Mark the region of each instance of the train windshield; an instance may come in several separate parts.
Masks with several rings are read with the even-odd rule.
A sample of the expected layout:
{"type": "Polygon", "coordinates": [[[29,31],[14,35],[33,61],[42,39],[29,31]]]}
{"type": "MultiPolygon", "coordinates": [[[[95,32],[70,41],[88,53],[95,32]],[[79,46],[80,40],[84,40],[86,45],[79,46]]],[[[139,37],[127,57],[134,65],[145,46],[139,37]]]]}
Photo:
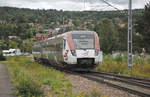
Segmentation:
{"type": "Polygon", "coordinates": [[[78,49],[94,49],[94,35],[92,34],[72,34],[72,38],[74,42],[75,48],[78,49]]]}

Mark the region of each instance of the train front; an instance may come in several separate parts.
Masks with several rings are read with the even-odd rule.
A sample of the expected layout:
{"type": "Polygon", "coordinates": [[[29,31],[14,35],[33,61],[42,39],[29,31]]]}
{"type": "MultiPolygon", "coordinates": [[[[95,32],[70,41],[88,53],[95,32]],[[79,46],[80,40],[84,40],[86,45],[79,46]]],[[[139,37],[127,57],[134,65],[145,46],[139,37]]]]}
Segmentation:
{"type": "Polygon", "coordinates": [[[99,42],[99,38],[96,32],[90,31],[74,31],[70,32],[67,36],[67,40],[70,53],[68,57],[67,62],[70,64],[76,64],[77,67],[84,67],[82,68],[90,67],[94,67],[98,64],[102,62],[102,52],[100,51],[99,42]]]}

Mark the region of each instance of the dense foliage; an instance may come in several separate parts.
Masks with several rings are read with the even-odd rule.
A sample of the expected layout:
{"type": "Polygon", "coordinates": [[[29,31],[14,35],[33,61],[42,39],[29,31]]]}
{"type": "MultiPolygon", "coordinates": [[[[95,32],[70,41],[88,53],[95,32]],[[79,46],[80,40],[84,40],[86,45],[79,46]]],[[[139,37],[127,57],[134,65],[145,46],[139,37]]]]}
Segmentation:
{"type": "Polygon", "coordinates": [[[137,32],[141,35],[139,35],[139,40],[137,40],[142,42],[140,42],[141,44],[140,45],[141,47],[146,49],[146,51],[150,53],[150,48],[149,50],[150,46],[150,2],[146,4],[145,7],[144,12],[142,18],[140,18],[137,22],[136,28],[137,32]]]}
{"type": "MultiPolygon", "coordinates": [[[[26,52],[31,52],[32,50],[32,44],[33,40],[34,36],[38,33],[46,33],[45,30],[47,29],[51,29],[60,28],[60,30],[55,35],[62,33],[63,29],[66,33],[66,31],[75,30],[83,30],[81,29],[88,30],[92,30],[96,31],[99,35],[100,39],[101,47],[104,53],[111,53],[114,51],[126,51],[127,47],[127,22],[128,18],[127,14],[127,10],[122,11],[125,13],[121,13],[117,11],[82,11],[84,12],[76,11],[65,11],[59,10],[61,11],[55,10],[38,10],[40,9],[35,10],[31,9],[4,7],[0,7],[0,37],[5,39],[0,42],[0,44],[4,45],[1,47],[4,49],[15,48],[19,48],[23,51],[26,52]],[[8,36],[17,36],[21,39],[8,41],[8,36]],[[62,29],[63,21],[65,26],[64,29],[63,27],[62,29]],[[32,41],[28,41],[28,39],[32,40],[32,41]],[[122,24],[125,26],[120,26],[122,24]]],[[[134,41],[133,46],[135,51],[141,52],[144,45],[141,45],[143,37],[146,37],[146,35],[141,37],[135,34],[132,36],[134,37],[134,41]]],[[[135,24],[137,20],[141,18],[143,14],[143,9],[133,10],[133,24],[135,24]]],[[[149,18],[144,18],[147,19],[149,18]]]]}
{"type": "Polygon", "coordinates": [[[133,58],[133,65],[132,69],[128,69],[127,66],[127,55],[125,52],[124,56],[119,55],[115,57],[114,57],[110,55],[104,55],[103,59],[103,63],[96,68],[97,71],[109,72],[110,73],[121,74],[130,76],[139,77],[150,78],[150,56],[144,57],[139,57],[139,56],[137,53],[133,58]]]}

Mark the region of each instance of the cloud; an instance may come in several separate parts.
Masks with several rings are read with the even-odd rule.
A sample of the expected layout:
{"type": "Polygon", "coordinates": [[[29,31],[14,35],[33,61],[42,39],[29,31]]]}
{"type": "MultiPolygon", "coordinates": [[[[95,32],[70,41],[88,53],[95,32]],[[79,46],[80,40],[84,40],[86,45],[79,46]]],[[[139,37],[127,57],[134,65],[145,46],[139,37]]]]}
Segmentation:
{"type": "MultiPolygon", "coordinates": [[[[23,8],[42,9],[56,9],[61,10],[59,9],[68,10],[78,11],[85,10],[92,10],[96,9],[103,10],[113,10],[113,8],[104,3],[103,0],[0,0],[0,6],[7,6],[23,8]],[[84,1],[86,1],[85,5],[84,2],[84,1]]],[[[120,9],[127,9],[128,7],[128,1],[130,0],[105,0],[114,6],[120,9]]],[[[150,1],[150,0],[133,0],[133,8],[144,8],[144,5],[150,1]]]]}

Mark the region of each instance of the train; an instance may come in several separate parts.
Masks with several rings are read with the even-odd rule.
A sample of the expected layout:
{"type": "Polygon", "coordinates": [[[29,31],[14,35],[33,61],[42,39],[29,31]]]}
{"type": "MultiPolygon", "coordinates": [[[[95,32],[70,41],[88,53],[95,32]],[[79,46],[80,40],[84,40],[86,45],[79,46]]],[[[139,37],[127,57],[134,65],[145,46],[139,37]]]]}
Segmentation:
{"type": "Polygon", "coordinates": [[[65,63],[65,66],[76,68],[84,68],[82,69],[91,68],[95,68],[98,64],[102,63],[102,52],[100,48],[99,42],[99,38],[96,32],[92,31],[84,31],[80,30],[82,31],[71,31],[43,40],[35,43],[33,47],[33,54],[35,61],[43,61],[54,65],[64,65],[65,63]]]}

